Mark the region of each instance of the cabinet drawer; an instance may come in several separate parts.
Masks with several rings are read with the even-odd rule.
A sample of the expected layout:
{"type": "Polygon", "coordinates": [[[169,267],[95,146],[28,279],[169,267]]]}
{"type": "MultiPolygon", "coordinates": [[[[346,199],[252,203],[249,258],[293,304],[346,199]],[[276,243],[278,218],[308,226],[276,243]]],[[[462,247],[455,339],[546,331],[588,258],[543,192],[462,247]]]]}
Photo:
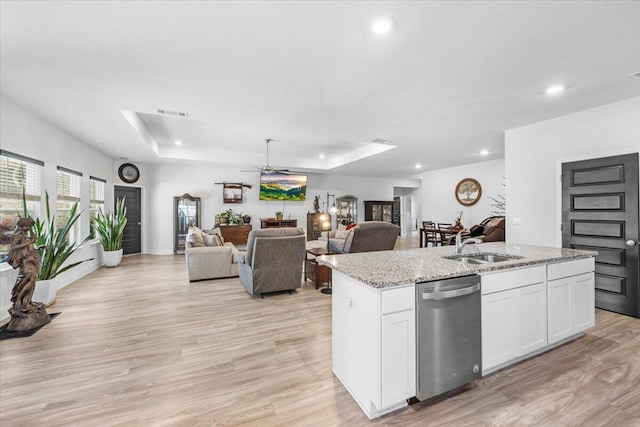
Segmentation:
{"type": "Polygon", "coordinates": [[[578,275],[595,271],[594,270],[595,264],[595,260],[592,256],[591,258],[580,259],[572,261],[554,263],[548,265],[547,276],[548,280],[553,280],[566,277],[578,275]]]}
{"type": "Polygon", "coordinates": [[[481,274],[482,289],[481,293],[484,295],[507,290],[538,283],[545,282],[546,278],[546,265],[538,265],[540,266],[529,267],[513,270],[501,271],[489,274],[481,274]]]}
{"type": "Polygon", "coordinates": [[[415,285],[407,286],[408,287],[396,288],[382,291],[382,314],[387,314],[407,310],[411,310],[415,309],[415,285]]]}

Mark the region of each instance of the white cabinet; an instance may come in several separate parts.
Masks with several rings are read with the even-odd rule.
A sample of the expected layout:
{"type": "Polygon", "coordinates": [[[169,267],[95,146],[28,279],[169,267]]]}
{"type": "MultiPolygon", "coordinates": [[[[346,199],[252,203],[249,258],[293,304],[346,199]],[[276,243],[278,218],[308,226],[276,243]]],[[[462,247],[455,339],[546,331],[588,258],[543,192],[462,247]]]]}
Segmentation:
{"type": "Polygon", "coordinates": [[[547,290],[544,282],[524,287],[519,289],[519,305],[518,309],[519,315],[519,349],[521,356],[530,353],[544,347],[547,343],[547,312],[546,308],[547,296],[547,290]]]}
{"type": "Polygon", "coordinates": [[[489,369],[514,358],[518,356],[518,329],[516,320],[517,304],[517,293],[515,289],[510,291],[504,291],[482,296],[482,354],[483,374],[489,369]]]}
{"type": "Polygon", "coordinates": [[[415,310],[406,310],[382,316],[382,340],[381,344],[382,350],[381,370],[382,374],[381,388],[382,394],[382,406],[388,406],[409,398],[416,395],[416,374],[415,355],[416,351],[415,328],[415,310]]]}
{"type": "Polygon", "coordinates": [[[595,325],[595,304],[594,259],[590,258],[548,265],[548,339],[549,343],[555,343],[577,334],[595,325]]]}
{"type": "Polygon", "coordinates": [[[362,283],[334,270],[333,275],[332,318],[333,330],[333,371],[370,419],[407,405],[406,400],[416,395],[416,385],[415,286],[411,286],[388,289],[377,289],[362,283]]]}
{"type": "Polygon", "coordinates": [[[546,307],[546,271],[544,266],[539,266],[488,274],[482,276],[482,342],[483,374],[486,374],[513,360],[542,348],[547,344],[546,307]]]}

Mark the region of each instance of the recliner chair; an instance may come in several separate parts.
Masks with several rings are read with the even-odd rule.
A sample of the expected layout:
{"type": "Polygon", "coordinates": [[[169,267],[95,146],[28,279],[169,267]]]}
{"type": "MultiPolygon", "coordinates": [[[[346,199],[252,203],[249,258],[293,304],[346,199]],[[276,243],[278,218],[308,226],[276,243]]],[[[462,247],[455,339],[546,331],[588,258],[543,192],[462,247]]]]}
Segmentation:
{"type": "Polygon", "coordinates": [[[300,228],[288,228],[255,229],[249,233],[246,250],[234,255],[238,265],[240,280],[246,291],[251,295],[264,297],[265,293],[281,291],[291,291],[301,287],[303,262],[305,257],[306,241],[304,229],[300,228]]]}
{"type": "Polygon", "coordinates": [[[381,221],[366,221],[359,224],[350,230],[348,237],[344,240],[336,239],[329,239],[329,249],[334,252],[341,253],[351,253],[377,251],[392,250],[400,233],[400,227],[389,222],[381,221]]]}

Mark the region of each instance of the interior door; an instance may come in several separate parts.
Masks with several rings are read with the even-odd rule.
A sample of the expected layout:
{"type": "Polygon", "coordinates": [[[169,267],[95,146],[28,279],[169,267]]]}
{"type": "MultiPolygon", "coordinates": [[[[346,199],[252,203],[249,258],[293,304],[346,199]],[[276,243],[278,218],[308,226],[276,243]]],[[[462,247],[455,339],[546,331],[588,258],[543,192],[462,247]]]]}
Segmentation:
{"type": "Polygon", "coordinates": [[[639,317],[640,292],[639,275],[639,198],[638,153],[633,154],[566,163],[562,165],[562,177],[563,247],[597,251],[595,280],[596,296],[596,307],[632,316],[639,317]]]}
{"type": "Polygon", "coordinates": [[[123,254],[140,253],[141,251],[141,188],[135,187],[115,186],[115,200],[126,197],[125,201],[127,224],[124,230],[122,242],[123,254]]]}

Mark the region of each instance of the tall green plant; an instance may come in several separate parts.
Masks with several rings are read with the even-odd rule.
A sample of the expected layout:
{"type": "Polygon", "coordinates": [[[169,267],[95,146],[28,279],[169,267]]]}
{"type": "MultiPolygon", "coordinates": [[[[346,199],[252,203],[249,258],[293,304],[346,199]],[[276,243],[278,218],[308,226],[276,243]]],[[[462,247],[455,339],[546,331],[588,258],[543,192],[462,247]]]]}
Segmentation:
{"type": "Polygon", "coordinates": [[[115,211],[112,212],[108,210],[104,213],[101,208],[95,218],[95,227],[100,237],[105,251],[116,251],[121,249],[122,245],[122,240],[124,229],[127,223],[126,212],[126,208],[124,205],[125,199],[124,197],[116,202],[115,211]]]}
{"type": "MultiPolygon", "coordinates": [[[[51,215],[48,192],[45,191],[45,198],[46,218],[44,222],[37,217],[34,221],[33,231],[36,236],[36,241],[34,244],[41,258],[42,264],[38,279],[41,280],[47,280],[52,279],[61,273],[74,267],[87,260],[80,261],[63,266],[69,257],[83,244],[89,240],[89,236],[81,242],[73,244],[69,243],[69,235],[73,226],[81,216],[81,212],[77,214],[78,202],[74,203],[71,209],[69,219],[65,225],[59,229],[56,228],[55,217],[51,215]]],[[[23,217],[31,217],[27,211],[26,198],[25,193],[23,188],[23,217]]]]}

